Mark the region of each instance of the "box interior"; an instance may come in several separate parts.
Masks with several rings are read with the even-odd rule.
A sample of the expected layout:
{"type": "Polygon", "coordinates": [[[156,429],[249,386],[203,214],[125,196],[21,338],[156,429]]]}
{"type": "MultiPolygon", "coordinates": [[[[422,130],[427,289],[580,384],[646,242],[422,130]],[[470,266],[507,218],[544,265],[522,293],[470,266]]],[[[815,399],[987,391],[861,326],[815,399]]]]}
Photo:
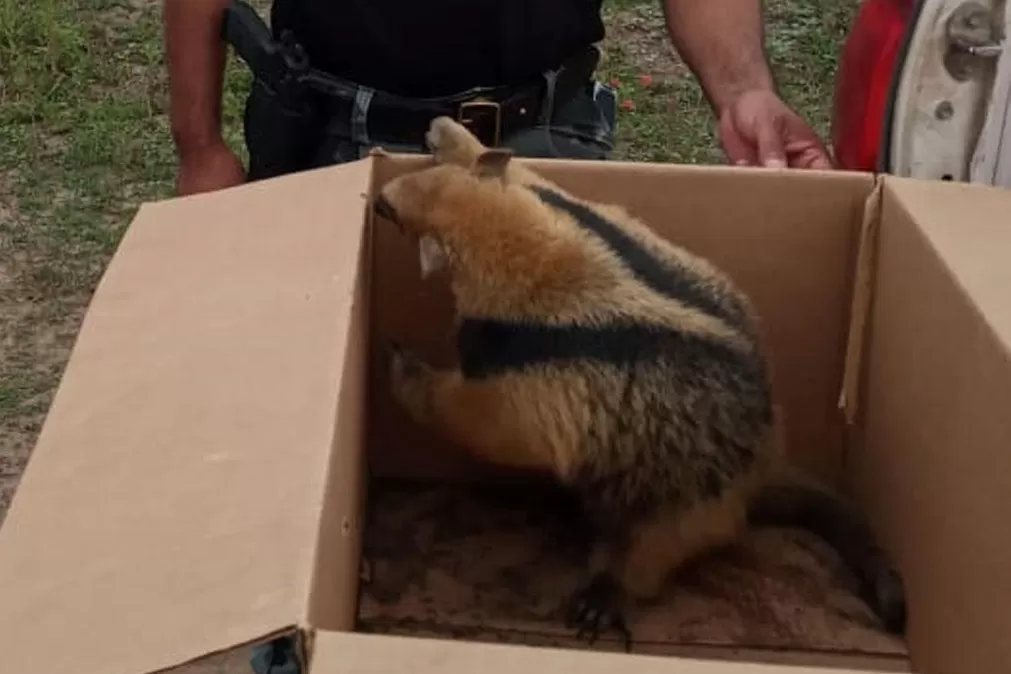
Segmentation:
{"type": "MultiPolygon", "coordinates": [[[[578,515],[561,491],[541,480],[471,462],[464,451],[410,423],[386,394],[382,345],[391,338],[417,349],[434,363],[452,361],[449,320],[453,303],[442,280],[419,281],[416,249],[389,222],[373,219],[367,256],[369,336],[361,338],[369,357],[366,451],[369,467],[369,492],[363,538],[363,574],[356,628],[362,632],[605,650],[620,649],[611,633],[591,645],[575,640],[560,614],[562,603],[583,579],[587,542],[578,535],[578,515]]],[[[751,295],[761,314],[773,362],[775,384],[786,419],[788,450],[799,465],[845,489],[844,430],[838,405],[859,235],[873,179],[862,175],[759,175],[712,168],[628,165],[618,167],[540,160],[537,168],[575,194],[621,203],[667,237],[705,255],[731,273],[751,295]]],[[[901,670],[907,667],[905,642],[882,632],[868,608],[854,595],[853,581],[825,543],[802,531],[756,530],[739,546],[698,561],[672,580],[660,605],[644,610],[633,625],[634,652],[901,670]]],[[[401,171],[416,169],[422,160],[378,158],[373,190],[401,171]]]]}

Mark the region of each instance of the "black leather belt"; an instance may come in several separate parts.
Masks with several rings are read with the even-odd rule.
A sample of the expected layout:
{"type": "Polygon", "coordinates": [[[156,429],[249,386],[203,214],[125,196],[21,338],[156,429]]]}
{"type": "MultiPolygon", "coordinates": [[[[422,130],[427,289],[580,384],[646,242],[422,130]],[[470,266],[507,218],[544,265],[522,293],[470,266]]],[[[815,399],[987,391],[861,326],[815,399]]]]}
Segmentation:
{"type": "MultiPolygon", "coordinates": [[[[470,94],[438,99],[404,99],[381,92],[375,92],[369,100],[365,120],[367,133],[371,142],[381,144],[385,141],[423,146],[425,134],[432,119],[439,116],[448,116],[456,119],[465,125],[487,146],[497,146],[502,136],[507,136],[515,130],[531,126],[536,120],[544,95],[544,85],[536,85],[499,91],[493,89],[476,91],[470,94]]],[[[346,118],[352,117],[355,101],[342,97],[327,97],[322,104],[326,114],[346,118]]]]}
{"type": "MultiPolygon", "coordinates": [[[[371,143],[404,143],[422,146],[431,120],[439,116],[449,116],[463,123],[487,146],[498,146],[502,138],[534,124],[543,104],[547,88],[544,78],[526,86],[475,88],[448,97],[432,98],[408,98],[382,91],[369,89],[327,74],[319,73],[310,78],[312,89],[323,93],[322,106],[326,114],[348,119],[354,119],[357,98],[365,112],[364,123],[371,143]],[[362,98],[362,94],[367,94],[367,104],[362,98]]],[[[572,97],[591,79],[599,60],[599,52],[595,46],[590,47],[570,58],[558,69],[554,94],[556,104],[560,105],[572,97]]]]}

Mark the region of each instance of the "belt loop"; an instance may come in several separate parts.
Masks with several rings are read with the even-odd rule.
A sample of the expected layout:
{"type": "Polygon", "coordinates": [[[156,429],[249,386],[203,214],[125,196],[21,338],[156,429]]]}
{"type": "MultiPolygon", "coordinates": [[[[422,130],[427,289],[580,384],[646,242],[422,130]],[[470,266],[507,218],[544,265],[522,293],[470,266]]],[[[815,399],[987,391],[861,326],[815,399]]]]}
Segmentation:
{"type": "Polygon", "coordinates": [[[544,126],[551,126],[551,118],[553,115],[557,82],[561,67],[557,69],[545,71],[542,75],[545,80],[545,93],[544,100],[541,106],[539,123],[544,126]]]}
{"type": "Polygon", "coordinates": [[[557,149],[554,143],[552,135],[554,130],[552,125],[555,109],[555,101],[557,90],[557,84],[560,73],[564,70],[564,64],[556,69],[546,71],[542,73],[545,83],[545,94],[540,113],[540,125],[545,136],[546,145],[553,156],[558,157],[564,156],[557,149]]]}
{"type": "Polygon", "coordinates": [[[358,87],[352,108],[350,122],[352,138],[357,143],[364,145],[371,145],[368,129],[368,112],[370,104],[375,93],[375,90],[367,87],[358,87]]]}

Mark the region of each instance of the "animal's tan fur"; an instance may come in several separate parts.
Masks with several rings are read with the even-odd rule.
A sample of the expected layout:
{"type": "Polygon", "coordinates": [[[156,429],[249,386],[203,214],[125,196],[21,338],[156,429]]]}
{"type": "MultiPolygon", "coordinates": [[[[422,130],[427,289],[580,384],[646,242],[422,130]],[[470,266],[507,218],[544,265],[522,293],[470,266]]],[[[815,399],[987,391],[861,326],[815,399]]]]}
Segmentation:
{"type": "MultiPolygon", "coordinates": [[[[442,243],[454,269],[451,282],[460,315],[513,318],[519,316],[561,324],[571,320],[603,321],[618,315],[657,319],[680,329],[736,342],[739,336],[709,316],[686,308],[676,301],[642,292],[642,287],[607,246],[573,225],[570,218],[553,212],[523,186],[542,185],[581,201],[522,165],[511,162],[497,169],[504,172],[503,182],[483,180],[501,174],[489,171],[478,161],[485,149],[473,136],[454,136],[454,130],[463,128],[447,118],[439,118],[428,134],[439,166],[413,175],[411,181],[394,181],[383,190],[389,200],[404,204],[426,204],[423,212],[397,214],[417,237],[433,236],[442,243]],[[516,223],[540,221],[550,226],[534,228],[517,227],[516,223]],[[482,246],[467,245],[474,237],[481,237],[482,246]],[[432,223],[439,223],[437,233],[432,223]]],[[[669,244],[617,206],[606,206],[607,212],[634,231],[637,238],[660,250],[669,244]]],[[[705,277],[717,274],[710,263],[682,250],[678,261],[705,277]]],[[[720,281],[729,293],[731,285],[721,277],[720,281]]],[[[490,156],[502,157],[496,150],[490,156]]]]}
{"type": "MultiPolygon", "coordinates": [[[[756,316],[749,300],[722,271],[704,259],[670,243],[620,207],[580,199],[515,161],[507,151],[487,149],[458,123],[442,117],[433,122],[428,135],[436,166],[390,180],[376,199],[376,209],[422,243],[423,267],[445,266],[460,320],[461,352],[472,353],[472,364],[444,370],[432,368],[408,353],[397,352],[391,362],[391,385],[395,396],[416,420],[437,428],[489,462],[547,472],[581,493],[588,510],[605,530],[593,557],[599,573],[575,600],[579,621],[593,630],[622,616],[626,599],[654,599],[670,573],[694,556],[732,542],[742,533],[768,485],[785,473],[784,456],[756,316]],[[600,227],[615,227],[635,244],[616,243],[600,227]],[[673,278],[683,285],[662,285],[673,278]]],[[[826,492],[808,489],[784,508],[761,511],[805,523],[803,509],[812,497],[827,530],[838,524],[838,540],[872,586],[866,594],[888,616],[901,593],[882,554],[867,540],[868,532],[826,492]]]]}

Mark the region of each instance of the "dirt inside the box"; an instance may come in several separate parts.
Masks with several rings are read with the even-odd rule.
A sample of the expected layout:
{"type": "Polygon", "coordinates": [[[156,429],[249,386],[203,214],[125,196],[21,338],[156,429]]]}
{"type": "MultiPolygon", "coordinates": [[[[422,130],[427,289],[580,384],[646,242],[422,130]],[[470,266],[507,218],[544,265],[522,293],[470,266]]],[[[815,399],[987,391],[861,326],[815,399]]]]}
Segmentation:
{"type": "MultiPolygon", "coordinates": [[[[603,636],[593,645],[575,640],[564,624],[564,603],[584,577],[586,537],[580,534],[578,515],[552,490],[539,486],[508,486],[450,487],[376,481],[370,488],[369,517],[365,531],[364,572],[359,613],[359,629],[367,632],[613,650],[622,646],[614,633],[603,636]]],[[[742,544],[699,560],[671,579],[663,599],[628,621],[634,640],[633,651],[662,652],[664,646],[704,646],[853,653],[904,657],[905,642],[882,631],[872,611],[855,595],[854,579],[826,543],[803,531],[766,529],[752,532],[742,544]]]]}

